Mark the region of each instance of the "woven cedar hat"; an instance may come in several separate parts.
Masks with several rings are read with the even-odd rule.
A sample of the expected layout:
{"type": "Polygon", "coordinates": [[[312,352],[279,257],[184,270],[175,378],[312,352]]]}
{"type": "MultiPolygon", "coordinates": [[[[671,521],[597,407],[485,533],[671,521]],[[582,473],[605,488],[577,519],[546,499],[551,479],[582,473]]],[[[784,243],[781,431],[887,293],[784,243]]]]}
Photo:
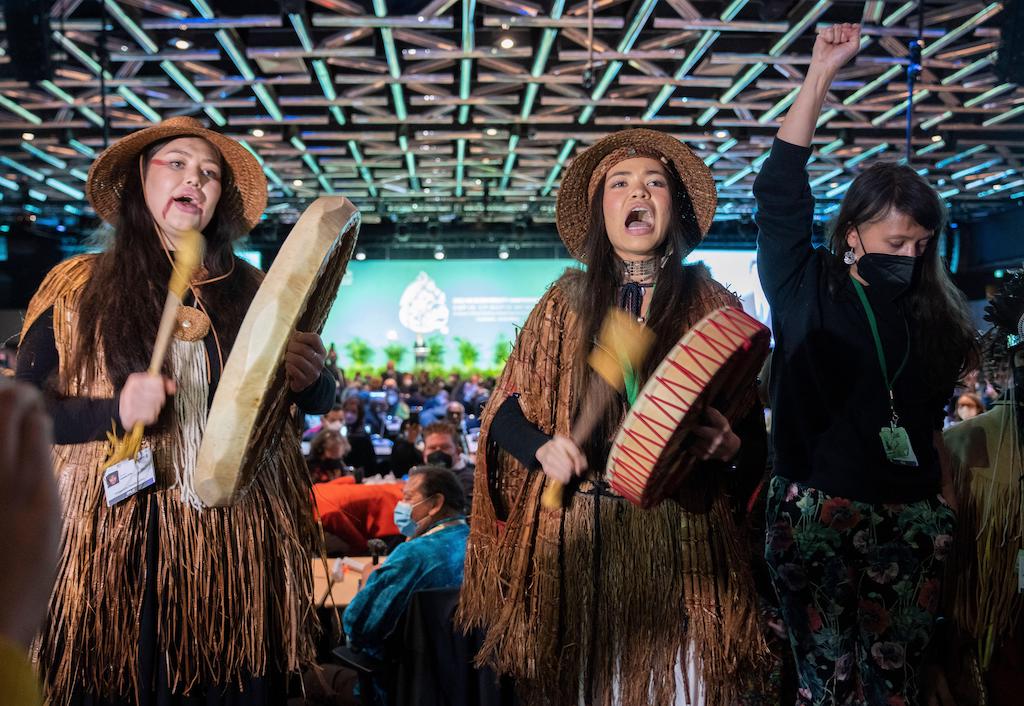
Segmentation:
{"type": "Polygon", "coordinates": [[[170,118],[156,125],[131,133],[104,150],[91,166],[86,186],[87,197],[97,214],[108,223],[115,224],[119,215],[121,199],[129,170],[139,170],[139,156],[153,143],[170,138],[185,137],[197,137],[209,141],[220,153],[225,173],[222,183],[222,192],[217,208],[231,225],[234,232],[241,234],[248,233],[258,222],[267,202],[267,180],[256,158],[237,141],[204,127],[194,118],[181,116],[170,118]]]}
{"type": "Polygon", "coordinates": [[[606,156],[617,150],[624,150],[629,154],[634,152],[637,157],[657,155],[671,163],[684,185],[691,200],[702,237],[707,234],[713,220],[717,202],[717,194],[710,168],[683,143],[669,134],[649,129],[627,129],[606,136],[577,156],[569,166],[561,183],[556,206],[556,224],[560,237],[571,255],[577,260],[584,261],[585,245],[590,223],[591,204],[588,194],[590,183],[595,170],[606,156]]]}

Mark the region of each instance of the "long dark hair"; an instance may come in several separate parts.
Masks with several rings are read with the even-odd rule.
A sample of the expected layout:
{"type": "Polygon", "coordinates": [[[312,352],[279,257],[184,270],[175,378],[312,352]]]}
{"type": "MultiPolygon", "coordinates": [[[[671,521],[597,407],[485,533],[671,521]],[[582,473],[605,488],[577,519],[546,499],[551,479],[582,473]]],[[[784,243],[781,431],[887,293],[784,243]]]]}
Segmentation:
{"type": "MultiPolygon", "coordinates": [[[[664,258],[653,292],[647,324],[654,334],[655,341],[640,370],[635,371],[641,386],[676,343],[684,330],[692,324],[692,307],[687,305],[698,289],[700,276],[697,268],[683,266],[682,259],[701,241],[701,234],[691,200],[681,180],[670,166],[665,169],[672,197],[666,238],[655,257],[664,258]]],[[[575,414],[583,402],[593,374],[586,360],[608,310],[616,305],[619,287],[622,283],[622,265],[607,236],[603,210],[603,183],[592,200],[589,229],[585,245],[586,270],[582,277],[581,290],[576,306],[582,338],[574,368],[575,414]]],[[[601,467],[610,435],[617,427],[624,412],[624,407],[612,405],[601,424],[601,429],[590,437],[595,441],[585,450],[593,467],[601,467]]]]}
{"type": "MultiPolygon", "coordinates": [[[[96,378],[101,350],[114,389],[121,387],[131,373],[144,371],[148,368],[166,295],[171,266],[158,238],[154,221],[144,200],[140,171],[129,167],[121,200],[118,220],[112,245],[98,257],[90,279],[83,291],[79,308],[78,338],[74,368],[87,382],[96,378]]],[[[217,209],[204,231],[206,242],[205,265],[212,277],[229,272],[235,261],[235,270],[230,277],[202,287],[199,294],[210,315],[226,359],[260,280],[255,269],[233,256],[232,239],[235,234],[217,209]]],[[[174,138],[167,138],[148,147],[143,158],[142,172],[159,148],[174,138]]],[[[165,363],[164,372],[170,374],[169,365],[165,363]]],[[[211,360],[215,367],[220,361],[211,360]]]]}
{"type": "Polygon", "coordinates": [[[954,383],[963,373],[977,368],[980,360],[977,341],[977,332],[962,294],[951,281],[939,252],[938,242],[947,222],[947,214],[940,197],[925,179],[908,166],[882,161],[870,166],[853,181],[831,226],[829,237],[829,245],[833,255],[830,272],[832,290],[836,291],[849,275],[849,267],[843,263],[843,254],[848,249],[847,235],[851,229],[887,216],[893,211],[906,215],[933,235],[924,252],[919,276],[908,293],[899,299],[897,304],[907,320],[914,344],[930,385],[941,390],[954,383]]]}

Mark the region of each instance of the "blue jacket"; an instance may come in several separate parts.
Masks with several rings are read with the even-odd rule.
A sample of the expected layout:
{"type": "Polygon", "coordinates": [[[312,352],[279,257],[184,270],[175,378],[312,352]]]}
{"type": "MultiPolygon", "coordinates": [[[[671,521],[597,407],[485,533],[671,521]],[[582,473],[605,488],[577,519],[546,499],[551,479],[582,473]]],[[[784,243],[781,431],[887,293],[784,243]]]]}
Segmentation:
{"type": "Polygon", "coordinates": [[[397,547],[382,566],[375,571],[343,613],[343,626],[352,646],[372,654],[379,654],[385,640],[394,629],[399,619],[406,609],[413,593],[420,590],[461,587],[469,528],[464,522],[424,536],[413,538],[397,547]]]}

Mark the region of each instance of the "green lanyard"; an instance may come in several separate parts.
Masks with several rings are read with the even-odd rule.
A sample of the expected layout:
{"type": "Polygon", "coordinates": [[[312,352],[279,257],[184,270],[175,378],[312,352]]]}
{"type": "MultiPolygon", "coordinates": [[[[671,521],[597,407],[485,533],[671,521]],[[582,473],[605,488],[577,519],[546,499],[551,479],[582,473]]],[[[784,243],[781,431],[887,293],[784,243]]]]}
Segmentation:
{"type": "MultiPolygon", "coordinates": [[[[635,404],[640,392],[639,382],[636,373],[633,369],[628,360],[622,359],[622,364],[624,376],[624,389],[628,404],[631,408],[635,404]]],[[[644,320],[646,321],[650,311],[650,304],[643,315],[644,320]]],[[[649,287],[653,289],[654,285],[649,287]]]]}
{"type": "MultiPolygon", "coordinates": [[[[908,342],[906,351],[902,361],[892,378],[889,377],[887,364],[875,316],[862,285],[856,279],[851,276],[851,280],[866,314],[872,334],[885,385],[888,392],[892,416],[893,425],[898,424],[898,416],[895,411],[894,394],[894,384],[899,377],[908,361],[910,352],[909,337],[909,328],[907,327],[908,342]]],[[[904,320],[905,328],[907,322],[904,320]]]]}

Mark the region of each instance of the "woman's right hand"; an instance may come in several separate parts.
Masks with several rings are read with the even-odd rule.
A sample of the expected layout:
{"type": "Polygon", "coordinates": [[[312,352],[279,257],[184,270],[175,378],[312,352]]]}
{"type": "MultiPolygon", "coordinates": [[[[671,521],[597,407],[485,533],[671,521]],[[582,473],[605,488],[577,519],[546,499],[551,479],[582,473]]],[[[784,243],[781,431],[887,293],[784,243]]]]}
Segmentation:
{"type": "Polygon", "coordinates": [[[121,425],[124,429],[130,429],[137,423],[149,426],[156,422],[165,403],[167,395],[174,394],[176,386],[173,380],[145,373],[134,373],[128,376],[119,398],[119,413],[121,425]]]}
{"type": "Polygon", "coordinates": [[[587,469],[587,461],[585,456],[578,446],[568,437],[556,435],[539,448],[535,455],[545,474],[551,478],[567,485],[574,475],[578,476],[583,474],[587,469]]]}
{"type": "Polygon", "coordinates": [[[811,69],[821,69],[830,76],[834,76],[840,69],[856,55],[860,48],[860,33],[861,29],[859,24],[840,23],[823,28],[819,31],[812,53],[811,69]]]}

